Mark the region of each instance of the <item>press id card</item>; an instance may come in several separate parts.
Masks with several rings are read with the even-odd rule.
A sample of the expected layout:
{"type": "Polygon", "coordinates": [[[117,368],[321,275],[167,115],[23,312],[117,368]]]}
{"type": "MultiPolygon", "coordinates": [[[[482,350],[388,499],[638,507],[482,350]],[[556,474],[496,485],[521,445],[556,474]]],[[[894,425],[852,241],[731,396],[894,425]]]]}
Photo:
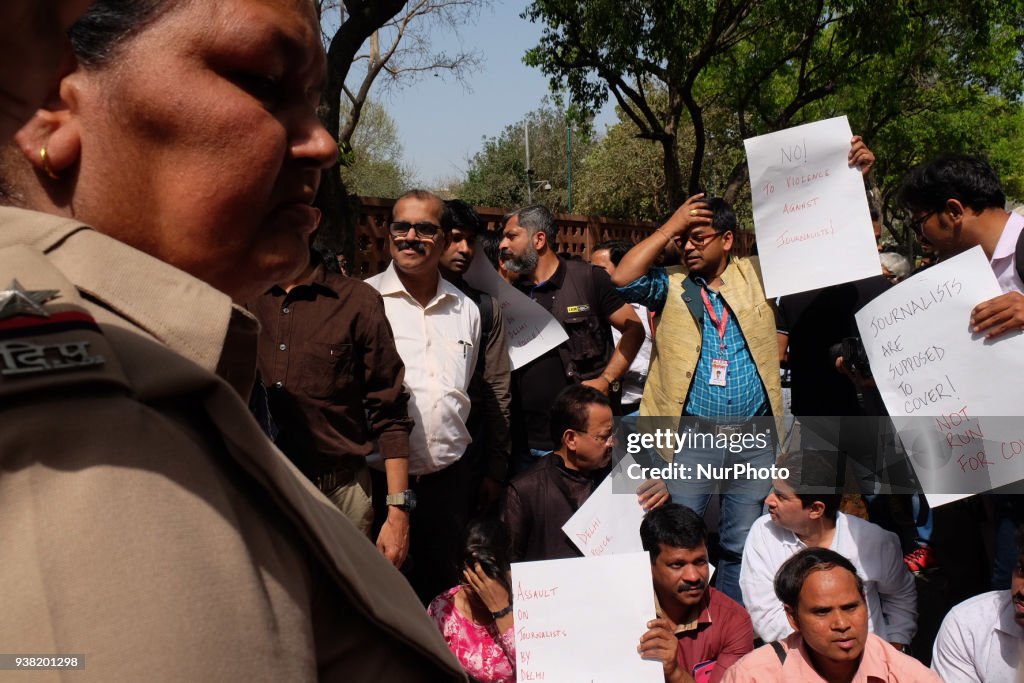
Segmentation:
{"type": "Polygon", "coordinates": [[[724,387],[727,383],[727,373],[729,361],[724,359],[712,359],[711,375],[709,381],[709,385],[714,386],[719,386],[724,387]]]}

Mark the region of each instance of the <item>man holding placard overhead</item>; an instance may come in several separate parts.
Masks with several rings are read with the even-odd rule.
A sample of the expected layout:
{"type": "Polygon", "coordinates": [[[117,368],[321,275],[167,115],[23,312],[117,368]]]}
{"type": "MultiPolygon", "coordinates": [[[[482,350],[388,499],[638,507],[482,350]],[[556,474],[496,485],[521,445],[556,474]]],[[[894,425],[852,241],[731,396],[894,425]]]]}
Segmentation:
{"type": "Polygon", "coordinates": [[[757,258],[731,257],[737,225],[735,213],[723,199],[706,199],[701,193],[689,198],[666,223],[622,258],[612,279],[628,302],[642,304],[659,315],[651,365],[640,409],[641,416],[687,417],[677,431],[693,436],[686,447],[661,453],[692,478],[667,480],[673,500],[704,514],[715,484],[721,484],[720,554],[716,586],[727,595],[740,603],[739,568],[745,539],[753,522],[760,516],[763,501],[771,487],[771,481],[727,476],[700,478],[698,467],[717,472],[737,464],[761,470],[774,465],[774,443],[763,416],[783,416],[774,308],[765,298],[757,258]],[[651,269],[656,258],[668,241],[675,241],[683,252],[684,266],[651,269]]]}
{"type": "MultiPolygon", "coordinates": [[[[899,195],[899,201],[910,214],[910,224],[922,245],[933,249],[940,261],[980,245],[989,261],[1003,294],[978,304],[971,312],[970,323],[973,332],[990,339],[1024,330],[1024,216],[1005,210],[1006,196],[996,173],[984,158],[965,155],[944,155],[912,170],[904,180],[899,195]]],[[[1013,540],[1016,526],[1024,522],[1024,496],[997,493],[994,497],[996,537],[992,589],[1004,589],[1010,585],[1010,575],[1016,560],[1013,540]]],[[[999,371],[1014,371],[1014,368],[1000,368],[999,371]]]]}

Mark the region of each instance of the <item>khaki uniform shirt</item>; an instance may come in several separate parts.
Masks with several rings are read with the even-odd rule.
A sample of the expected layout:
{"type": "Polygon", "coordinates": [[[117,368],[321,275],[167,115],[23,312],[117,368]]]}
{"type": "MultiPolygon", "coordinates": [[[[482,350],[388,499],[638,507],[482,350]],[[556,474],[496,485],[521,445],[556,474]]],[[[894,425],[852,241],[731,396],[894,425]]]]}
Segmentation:
{"type": "MultiPolygon", "coordinates": [[[[43,305],[50,317],[0,315],[0,585],[0,639],[5,653],[84,654],[86,668],[75,679],[103,681],[454,681],[466,678],[404,579],[264,437],[242,401],[253,381],[256,323],[223,294],[181,271],[70,220],[13,209],[0,209],[0,290],[15,277],[27,291],[56,290],[57,296],[43,305]]],[[[32,680],[62,680],[60,671],[38,672],[32,680]]]]}

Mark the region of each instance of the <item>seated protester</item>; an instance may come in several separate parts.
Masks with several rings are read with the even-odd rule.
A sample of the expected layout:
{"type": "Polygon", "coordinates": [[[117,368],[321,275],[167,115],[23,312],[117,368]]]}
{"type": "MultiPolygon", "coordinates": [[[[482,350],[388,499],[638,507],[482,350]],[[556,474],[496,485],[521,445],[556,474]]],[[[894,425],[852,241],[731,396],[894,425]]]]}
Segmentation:
{"type": "MultiPolygon", "coordinates": [[[[561,528],[577,511],[609,473],[614,435],[613,415],[608,398],[595,389],[578,383],[564,388],[555,399],[549,418],[551,437],[558,446],[556,450],[540,458],[534,467],[512,479],[507,489],[503,505],[503,518],[509,524],[512,540],[512,562],[557,559],[583,556],[561,528]]],[[[662,481],[651,481],[643,483],[636,491],[645,510],[653,509],[669,500],[667,489],[662,481]]]]}
{"type": "Polygon", "coordinates": [[[780,458],[779,467],[789,469],[789,481],[775,480],[773,490],[766,500],[769,514],[758,519],[752,527],[745,546],[740,577],[740,586],[757,635],[766,642],[780,639],[790,634],[793,628],[773,587],[777,571],[787,559],[808,547],[827,548],[846,557],[862,579],[870,631],[900,650],[910,643],[916,631],[916,588],[912,575],[905,565],[899,539],[895,534],[865,520],[838,512],[842,495],[838,493],[805,493],[808,487],[799,483],[809,481],[811,458],[791,455],[780,458]]]}
{"type": "Polygon", "coordinates": [[[783,640],[771,642],[746,655],[726,672],[724,683],[836,683],[884,681],[888,682],[941,683],[942,679],[911,657],[900,652],[868,630],[868,614],[863,583],[850,561],[832,550],[814,547],[802,550],[783,564],[774,580],[775,594],[784,605],[787,618],[794,632],[783,640]]]}
{"type": "Polygon", "coordinates": [[[750,618],[743,607],[723,593],[708,587],[709,565],[706,543],[707,531],[704,520],[688,507],[670,503],[648,513],[641,524],[640,533],[644,549],[650,553],[658,618],[648,623],[649,629],[641,638],[638,650],[644,658],[662,660],[666,683],[688,682],[696,680],[718,683],[729,667],[753,649],[753,632],[750,618]]]}
{"type": "Polygon", "coordinates": [[[465,582],[437,596],[427,608],[428,615],[433,619],[449,647],[467,673],[478,683],[514,683],[516,662],[514,624],[512,609],[508,530],[505,524],[493,518],[470,522],[463,551],[462,572],[465,582]]]}
{"type": "Polygon", "coordinates": [[[999,683],[1019,680],[1017,672],[1024,649],[1024,527],[1018,530],[1017,545],[1018,555],[1009,590],[993,591],[976,596],[955,606],[944,619],[934,644],[931,668],[948,683],[987,682],[999,683]]]}

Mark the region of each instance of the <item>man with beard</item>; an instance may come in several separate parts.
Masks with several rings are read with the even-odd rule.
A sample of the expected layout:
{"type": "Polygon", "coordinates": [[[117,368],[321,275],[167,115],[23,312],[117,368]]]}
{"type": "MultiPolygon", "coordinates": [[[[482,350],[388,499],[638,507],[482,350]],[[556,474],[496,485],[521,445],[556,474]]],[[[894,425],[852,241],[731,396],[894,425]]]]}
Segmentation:
{"type": "MultiPolygon", "coordinates": [[[[471,438],[466,426],[470,405],[468,390],[479,348],[481,326],[479,308],[457,288],[440,277],[438,264],[449,239],[442,226],[443,203],[437,196],[422,190],[411,190],[396,200],[389,223],[391,263],[386,271],[365,281],[382,295],[385,311],[395,335],[395,343],[406,369],[405,384],[410,396],[408,411],[415,424],[410,436],[409,472],[411,495],[389,496],[386,504],[402,506],[412,511],[408,574],[410,582],[425,604],[459,580],[456,559],[461,547],[461,534],[467,520],[467,496],[452,493],[466,491],[468,472],[462,459],[471,438]]],[[[384,481],[373,483],[375,506],[384,517],[379,492],[385,491],[384,481]]],[[[379,452],[368,457],[371,467],[382,469],[379,452]]]]}
{"type": "Polygon", "coordinates": [[[949,612],[942,623],[933,648],[932,668],[947,683],[991,682],[996,683],[1015,681],[1024,647],[1024,526],[1017,534],[1017,558],[1009,590],[991,591],[962,602],[949,612]]]}
{"type": "Polygon", "coordinates": [[[477,236],[483,232],[482,220],[472,206],[462,200],[447,200],[443,222],[450,235],[448,246],[440,258],[441,275],[472,299],[480,309],[481,317],[480,349],[469,390],[472,407],[467,425],[473,440],[465,457],[471,469],[471,483],[469,492],[471,507],[483,511],[491,511],[496,507],[507,472],[510,448],[509,418],[510,404],[510,360],[504,322],[500,306],[492,296],[469,285],[463,277],[474,257],[477,247],[477,236]]]}
{"type": "Polygon", "coordinates": [[[838,553],[824,548],[806,548],[785,562],[775,577],[775,593],[784,605],[788,620],[795,632],[783,640],[770,642],[745,656],[726,673],[724,683],[848,683],[852,681],[913,681],[917,683],[941,683],[942,679],[911,657],[898,651],[879,637],[868,632],[868,616],[864,596],[864,585],[850,561],[838,553]]]}
{"type": "Polygon", "coordinates": [[[691,683],[696,680],[713,683],[721,681],[727,669],[753,649],[753,630],[751,620],[744,608],[723,593],[708,587],[709,565],[706,543],[707,531],[703,519],[692,510],[677,504],[667,504],[648,513],[641,524],[640,533],[644,549],[650,553],[654,588],[657,604],[657,618],[648,623],[649,630],[642,636],[638,650],[645,659],[656,659],[662,662],[666,683],[691,683]]]}
{"type": "Polygon", "coordinates": [[[558,446],[550,437],[548,415],[555,398],[562,389],[573,384],[584,384],[605,395],[618,395],[620,378],[626,373],[644,339],[643,325],[633,310],[616,291],[605,271],[585,263],[558,258],[555,249],[557,227],[551,213],[543,206],[531,205],[505,216],[502,241],[500,245],[502,264],[515,279],[516,286],[554,316],[566,331],[569,339],[513,373],[513,404],[512,411],[514,472],[524,472],[540,457],[558,446]],[[612,345],[610,325],[623,333],[618,345],[612,345]]]}

